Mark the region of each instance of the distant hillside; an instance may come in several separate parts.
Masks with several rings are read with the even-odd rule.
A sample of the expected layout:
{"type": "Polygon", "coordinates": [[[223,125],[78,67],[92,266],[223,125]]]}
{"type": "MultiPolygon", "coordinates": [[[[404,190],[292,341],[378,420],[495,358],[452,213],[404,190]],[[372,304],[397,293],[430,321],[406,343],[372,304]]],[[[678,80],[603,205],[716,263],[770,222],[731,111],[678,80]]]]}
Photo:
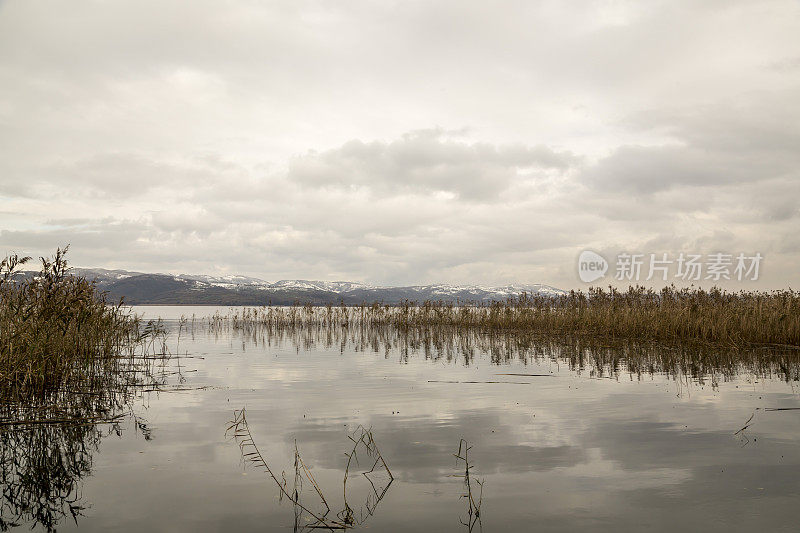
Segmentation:
{"type": "Polygon", "coordinates": [[[405,300],[419,301],[432,300],[471,302],[502,301],[523,294],[558,295],[564,291],[545,285],[512,285],[500,287],[458,286],[441,284],[418,286],[392,287],[381,287],[352,282],[337,282],[298,280],[283,280],[272,283],[260,279],[241,276],[222,276],[148,274],[118,270],[74,268],[73,274],[95,279],[100,289],[108,292],[112,299],[124,298],[125,302],[131,304],[241,305],[288,305],[299,302],[319,305],[344,303],[353,304],[380,302],[387,304],[395,304],[405,300]]]}

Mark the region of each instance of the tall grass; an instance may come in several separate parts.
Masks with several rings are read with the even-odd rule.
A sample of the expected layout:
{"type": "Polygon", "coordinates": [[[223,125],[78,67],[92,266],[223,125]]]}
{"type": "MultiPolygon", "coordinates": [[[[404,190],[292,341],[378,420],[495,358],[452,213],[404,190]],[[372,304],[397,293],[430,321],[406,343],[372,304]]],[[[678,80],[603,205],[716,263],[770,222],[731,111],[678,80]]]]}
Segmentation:
{"type": "Polygon", "coordinates": [[[111,305],[93,282],[69,274],[64,250],[59,249],[52,259],[42,258],[41,270],[35,276],[18,271],[30,258],[12,255],[0,261],[0,487],[0,532],[23,524],[54,532],[64,519],[71,517],[76,523],[84,508],[82,501],[82,478],[91,474],[94,454],[105,436],[122,432],[122,421],[129,410],[136,430],[149,440],[150,429],[131,409],[133,399],[153,390],[161,390],[168,380],[166,332],[160,322],[142,323],[120,304],[111,305]]]}
{"type": "Polygon", "coordinates": [[[35,276],[22,276],[17,270],[31,258],[12,255],[0,261],[0,386],[4,399],[19,395],[40,395],[54,390],[95,388],[105,380],[114,379],[134,354],[136,348],[153,340],[157,327],[152,324],[145,326],[120,304],[111,306],[92,281],[69,274],[64,250],[58,249],[53,259],[41,258],[41,271],[35,276]]]}
{"type": "Polygon", "coordinates": [[[632,287],[627,290],[593,288],[586,292],[575,291],[557,296],[524,295],[520,298],[487,305],[460,305],[443,302],[405,302],[395,307],[376,304],[351,307],[316,307],[308,306],[252,308],[224,317],[218,315],[209,319],[210,323],[245,329],[254,325],[280,325],[323,324],[347,327],[355,325],[389,325],[402,327],[449,326],[496,331],[520,331],[529,333],[583,335],[640,340],[681,341],[687,340],[730,345],[774,344],[800,346],[800,292],[789,290],[766,292],[726,292],[716,288],[710,290],[665,288],[658,292],[640,287],[632,287]]]}
{"type": "MultiPolygon", "coordinates": [[[[449,326],[396,327],[391,325],[369,325],[352,323],[347,327],[326,322],[260,323],[242,320],[243,313],[239,313],[235,328],[232,313],[207,323],[198,321],[195,327],[203,330],[210,324],[210,334],[242,342],[242,346],[265,346],[303,351],[317,350],[372,353],[406,362],[415,356],[437,363],[472,365],[485,356],[493,365],[506,365],[510,363],[562,365],[577,373],[588,372],[591,377],[604,377],[640,379],[655,374],[667,375],[678,381],[689,380],[714,384],[747,376],[757,379],[780,379],[788,383],[800,381],[800,350],[786,346],[738,346],[688,342],[667,343],[629,339],[614,339],[585,335],[566,335],[508,330],[487,330],[449,326]]],[[[250,315],[258,311],[251,309],[243,314],[250,315]]],[[[278,308],[277,313],[287,312],[278,308]]]]}

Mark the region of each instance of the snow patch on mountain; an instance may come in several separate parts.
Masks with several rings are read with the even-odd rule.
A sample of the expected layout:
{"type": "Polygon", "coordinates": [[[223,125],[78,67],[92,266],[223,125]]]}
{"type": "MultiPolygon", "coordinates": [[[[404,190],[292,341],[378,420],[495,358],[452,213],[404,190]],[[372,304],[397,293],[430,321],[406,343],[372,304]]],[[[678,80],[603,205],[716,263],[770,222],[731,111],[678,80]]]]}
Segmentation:
{"type": "MultiPolygon", "coordinates": [[[[283,280],[271,282],[258,278],[240,275],[213,275],[165,274],[165,276],[177,281],[191,284],[194,290],[216,287],[237,291],[263,291],[267,293],[302,292],[349,296],[353,299],[362,297],[366,300],[387,298],[391,300],[399,298],[422,300],[430,299],[493,300],[501,300],[520,297],[523,293],[531,295],[556,296],[566,292],[544,284],[513,284],[501,286],[435,284],[407,286],[380,286],[348,281],[294,280],[283,280]]],[[[108,284],[131,277],[142,275],[143,273],[118,270],[75,268],[72,273],[96,280],[102,284],[108,284]]]]}
{"type": "Polygon", "coordinates": [[[374,286],[357,282],[337,281],[332,282],[324,281],[294,280],[282,280],[269,285],[267,289],[280,290],[314,290],[338,293],[344,293],[361,289],[367,290],[381,288],[374,286]]]}

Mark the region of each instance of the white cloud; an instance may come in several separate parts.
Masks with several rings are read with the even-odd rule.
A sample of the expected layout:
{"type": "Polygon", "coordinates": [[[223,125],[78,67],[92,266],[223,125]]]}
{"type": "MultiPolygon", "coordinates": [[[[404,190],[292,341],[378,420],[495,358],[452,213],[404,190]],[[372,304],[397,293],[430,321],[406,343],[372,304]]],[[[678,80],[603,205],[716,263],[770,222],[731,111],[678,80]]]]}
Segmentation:
{"type": "Polygon", "coordinates": [[[580,249],[707,252],[721,247],[766,253],[763,287],[797,284],[797,243],[800,125],[797,6],[789,0],[750,2],[502,2],[405,2],[396,4],[307,2],[206,2],[53,3],[8,0],[0,6],[0,249],[44,253],[71,241],[74,263],[155,271],[238,272],[270,278],[355,279],[382,283],[451,282],[546,282],[567,287],[578,285],[573,264],[580,249]]]}

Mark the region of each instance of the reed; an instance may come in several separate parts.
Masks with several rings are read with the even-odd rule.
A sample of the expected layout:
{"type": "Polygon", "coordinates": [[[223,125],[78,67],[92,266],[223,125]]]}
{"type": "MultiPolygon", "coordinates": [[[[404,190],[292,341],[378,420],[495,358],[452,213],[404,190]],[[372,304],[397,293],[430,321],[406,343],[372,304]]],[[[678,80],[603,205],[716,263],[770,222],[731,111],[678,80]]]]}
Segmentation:
{"type": "Polygon", "coordinates": [[[342,491],[342,509],[334,517],[327,498],[300,454],[296,440],[294,454],[294,481],[291,487],[288,482],[286,472],[282,471],[280,476],[263,455],[254,439],[247,420],[245,407],[236,411],[226,430],[226,435],[232,436],[239,446],[243,462],[263,471],[277,486],[279,493],[279,501],[286,499],[292,502],[294,509],[294,531],[326,530],[330,531],[345,530],[362,525],[372,516],[394,480],[393,476],[376,443],[371,430],[359,426],[353,434],[347,436],[352,443],[351,452],[343,454],[348,458],[343,472],[342,491]],[[354,480],[365,480],[370,485],[363,503],[354,509],[349,502],[348,480],[352,486],[354,480]],[[317,503],[315,509],[312,504],[303,501],[304,487],[317,503]],[[370,478],[374,475],[384,474],[384,482],[370,478]],[[355,471],[370,464],[371,468],[356,475],[355,471]],[[368,460],[364,466],[360,465],[359,458],[368,460]]]}
{"type": "Polygon", "coordinates": [[[95,388],[105,380],[117,378],[120,372],[130,372],[130,364],[138,349],[144,351],[152,347],[159,332],[159,326],[153,323],[143,324],[120,304],[111,305],[93,283],[81,277],[69,275],[65,250],[58,249],[53,259],[41,258],[41,269],[36,276],[23,276],[18,269],[31,259],[13,254],[0,261],[0,387],[4,398],[27,396],[41,396],[55,389],[78,391],[95,388]]]}
{"type": "Polygon", "coordinates": [[[687,340],[736,346],[765,344],[800,346],[800,292],[789,290],[767,292],[751,291],[729,292],[718,289],[679,289],[671,286],[658,291],[633,286],[626,290],[592,288],[586,292],[574,291],[558,296],[523,295],[519,298],[485,305],[457,304],[427,301],[420,304],[408,301],[395,306],[375,304],[350,307],[342,306],[313,307],[309,306],[247,308],[224,316],[216,315],[207,319],[210,326],[245,330],[259,326],[295,326],[316,324],[345,327],[390,325],[400,327],[450,326],[495,331],[513,331],[554,335],[588,335],[598,337],[640,340],[681,341],[687,340]]]}
{"type": "Polygon", "coordinates": [[[464,474],[460,476],[464,479],[465,490],[461,497],[467,500],[468,504],[467,519],[459,518],[462,525],[466,526],[469,533],[473,532],[477,526],[478,530],[482,532],[481,515],[482,494],[484,481],[473,477],[470,472],[474,466],[469,459],[469,450],[472,448],[466,440],[462,438],[459,443],[458,452],[454,454],[458,462],[464,462],[464,474]]]}
{"type": "MultiPolygon", "coordinates": [[[[800,381],[800,349],[784,346],[735,346],[690,342],[667,342],[601,338],[589,335],[565,335],[541,333],[526,333],[515,330],[498,331],[448,326],[436,326],[400,328],[389,325],[377,326],[352,324],[346,327],[321,323],[279,324],[239,323],[239,329],[232,329],[232,319],[220,318],[208,333],[239,341],[244,346],[260,346],[303,351],[320,350],[372,354],[398,358],[402,363],[416,357],[433,362],[470,366],[485,356],[492,365],[506,365],[511,363],[562,366],[579,373],[588,373],[591,378],[641,379],[657,374],[666,375],[677,381],[692,381],[713,386],[745,376],[755,379],[779,379],[789,383],[800,381]]],[[[201,320],[196,327],[206,329],[201,320]]]]}

